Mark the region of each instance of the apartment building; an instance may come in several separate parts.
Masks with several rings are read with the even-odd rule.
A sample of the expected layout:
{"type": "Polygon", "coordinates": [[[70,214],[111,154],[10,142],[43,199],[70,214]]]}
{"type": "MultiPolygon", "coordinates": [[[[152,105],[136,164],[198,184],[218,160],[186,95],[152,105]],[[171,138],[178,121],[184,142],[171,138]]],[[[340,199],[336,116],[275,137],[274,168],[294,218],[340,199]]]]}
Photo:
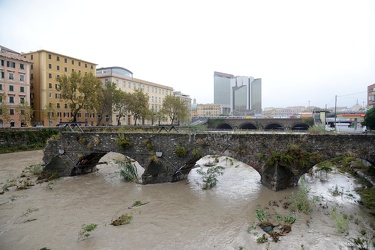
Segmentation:
{"type": "MultiPolygon", "coordinates": [[[[31,106],[34,110],[34,116],[32,120],[33,125],[54,126],[60,122],[67,122],[72,120],[72,115],[68,106],[68,103],[61,98],[60,86],[56,79],[65,74],[69,76],[74,71],[86,74],[90,72],[95,75],[96,69],[96,64],[94,63],[57,53],[45,50],[39,50],[34,52],[24,53],[23,56],[32,62],[30,73],[30,102],[31,106]]],[[[98,119],[92,111],[82,110],[77,117],[78,121],[85,121],[92,125],[96,125],[98,119]]]]}
{"type": "MultiPolygon", "coordinates": [[[[173,94],[173,88],[171,87],[155,83],[139,79],[133,77],[133,73],[129,70],[125,68],[121,67],[104,67],[96,69],[96,76],[103,82],[103,86],[107,82],[112,82],[116,84],[117,88],[125,92],[129,93],[133,93],[137,90],[141,90],[149,96],[149,108],[153,111],[155,115],[162,109],[162,106],[165,96],[173,94]]],[[[129,112],[125,117],[121,117],[120,123],[123,125],[130,125],[134,124],[134,119],[129,112]]],[[[113,111],[112,117],[106,117],[105,121],[106,121],[108,125],[117,125],[118,119],[119,118],[117,113],[113,111]]],[[[143,119],[140,123],[144,125],[150,125],[154,123],[154,120],[147,120],[143,119]]],[[[164,120],[160,117],[156,119],[161,119],[161,123],[164,120]]]]}
{"type": "Polygon", "coordinates": [[[19,53],[0,45],[0,119],[0,127],[15,127],[28,126],[30,123],[30,108],[28,107],[30,103],[30,69],[32,65],[31,61],[25,58],[19,53]]]}
{"type": "Polygon", "coordinates": [[[367,107],[371,107],[371,106],[375,108],[375,84],[371,84],[373,85],[369,85],[367,89],[367,94],[368,98],[367,107]]]}

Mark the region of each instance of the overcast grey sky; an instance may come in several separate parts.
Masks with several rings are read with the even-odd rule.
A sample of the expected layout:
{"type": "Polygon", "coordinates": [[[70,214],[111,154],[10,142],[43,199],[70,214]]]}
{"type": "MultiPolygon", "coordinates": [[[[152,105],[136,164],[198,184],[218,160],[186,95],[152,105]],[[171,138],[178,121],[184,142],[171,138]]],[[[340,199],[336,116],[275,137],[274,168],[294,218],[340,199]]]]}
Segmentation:
{"type": "Polygon", "coordinates": [[[146,0],[122,1],[108,0],[104,1],[84,0],[0,0],[0,44],[11,49],[21,52],[26,52],[44,49],[96,63],[100,67],[119,66],[131,70],[136,78],[170,86],[196,99],[198,103],[213,103],[213,72],[217,71],[237,75],[262,78],[262,89],[263,107],[309,106],[332,107],[337,94],[337,105],[351,107],[357,102],[362,105],[367,103],[366,93],[368,85],[375,83],[375,0],[268,0],[223,1],[219,0],[146,0]]]}

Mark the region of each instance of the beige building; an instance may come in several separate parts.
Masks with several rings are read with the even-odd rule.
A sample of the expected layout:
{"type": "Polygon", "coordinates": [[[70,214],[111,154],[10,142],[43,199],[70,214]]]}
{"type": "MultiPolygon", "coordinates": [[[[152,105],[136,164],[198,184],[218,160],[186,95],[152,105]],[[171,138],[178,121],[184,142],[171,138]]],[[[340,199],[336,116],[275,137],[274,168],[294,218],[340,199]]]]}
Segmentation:
{"type": "MultiPolygon", "coordinates": [[[[134,93],[135,91],[140,89],[149,96],[149,107],[154,113],[156,115],[155,120],[145,120],[139,121],[140,124],[145,125],[150,125],[156,123],[159,119],[163,119],[157,117],[157,113],[162,109],[162,105],[165,97],[173,93],[173,88],[168,86],[163,85],[147,81],[135,78],[133,78],[133,73],[125,68],[119,67],[106,67],[104,68],[98,68],[96,71],[96,76],[103,82],[103,86],[107,82],[112,82],[116,84],[117,88],[125,92],[130,93],[134,93]]],[[[130,113],[125,116],[127,117],[122,117],[120,121],[122,125],[130,125],[134,124],[134,120],[130,113]]],[[[106,117],[105,121],[109,124],[113,125],[117,125],[118,115],[116,112],[113,112],[112,118],[106,117]]]]}
{"type": "Polygon", "coordinates": [[[196,112],[196,116],[200,117],[201,116],[206,116],[204,117],[213,116],[219,116],[221,113],[221,109],[220,104],[197,104],[196,112]]]}
{"type": "MultiPolygon", "coordinates": [[[[64,74],[69,76],[74,71],[84,74],[91,72],[95,75],[96,68],[96,64],[87,61],[60,54],[45,50],[36,51],[22,54],[24,57],[33,62],[30,73],[30,102],[31,106],[34,110],[34,118],[32,119],[33,125],[54,126],[59,122],[67,122],[72,120],[72,115],[67,103],[61,98],[60,87],[56,79],[64,74]]],[[[97,119],[94,113],[86,111],[81,111],[77,116],[78,121],[86,121],[95,126],[97,119]]]]}
{"type": "Polygon", "coordinates": [[[25,58],[19,53],[0,45],[0,120],[0,127],[15,127],[28,126],[30,123],[30,108],[26,107],[30,105],[30,69],[32,65],[31,61],[25,58]]]}

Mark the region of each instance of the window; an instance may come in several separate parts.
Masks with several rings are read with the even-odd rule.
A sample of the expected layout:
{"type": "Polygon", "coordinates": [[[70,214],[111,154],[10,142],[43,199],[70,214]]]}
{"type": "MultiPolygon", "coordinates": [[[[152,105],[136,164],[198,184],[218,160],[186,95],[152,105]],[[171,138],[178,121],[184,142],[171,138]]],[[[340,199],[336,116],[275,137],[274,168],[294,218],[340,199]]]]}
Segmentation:
{"type": "Polygon", "coordinates": [[[55,94],[55,98],[57,99],[61,99],[61,94],[55,94]]]}
{"type": "Polygon", "coordinates": [[[31,65],[31,69],[33,69],[33,65],[31,65]]]}
{"type": "Polygon", "coordinates": [[[131,86],[131,83],[129,81],[128,83],[128,87],[130,90],[131,86]]]}
{"type": "Polygon", "coordinates": [[[52,74],[50,72],[49,74],[49,78],[52,78],[52,74]]]}
{"type": "Polygon", "coordinates": [[[55,84],[55,88],[58,90],[60,90],[60,85],[59,84],[55,84]]]}
{"type": "Polygon", "coordinates": [[[52,55],[50,54],[48,54],[48,59],[52,59],[52,55]]]}
{"type": "Polygon", "coordinates": [[[60,70],[60,66],[58,65],[56,66],[57,70],[60,70]]]}
{"type": "Polygon", "coordinates": [[[48,66],[49,69],[52,69],[52,65],[50,63],[48,66]]]}
{"type": "Polygon", "coordinates": [[[85,68],[87,68],[87,64],[85,62],[85,68]]]}
{"type": "Polygon", "coordinates": [[[9,85],[9,91],[14,91],[14,86],[13,85],[9,85]]]}
{"type": "Polygon", "coordinates": [[[22,85],[20,88],[20,92],[22,93],[26,92],[24,90],[24,87],[22,85]]]}
{"type": "Polygon", "coordinates": [[[1,66],[4,66],[4,60],[1,60],[1,66]]]}
{"type": "Polygon", "coordinates": [[[49,83],[49,88],[52,88],[52,83],[49,83]]]}
{"type": "Polygon", "coordinates": [[[30,99],[33,99],[34,98],[34,94],[32,92],[30,95],[30,99]]]}
{"type": "Polygon", "coordinates": [[[14,68],[15,68],[15,63],[10,61],[7,61],[7,67],[14,68]]]}
{"type": "Polygon", "coordinates": [[[14,109],[10,109],[10,115],[14,115],[14,109]]]}
{"type": "Polygon", "coordinates": [[[72,65],[74,65],[74,60],[72,60],[72,65]]]}
{"type": "Polygon", "coordinates": [[[65,68],[64,66],[64,71],[67,72],[68,71],[66,66],[65,68]]]}
{"type": "Polygon", "coordinates": [[[3,72],[1,72],[1,79],[4,79],[5,75],[5,73],[3,72]]]}
{"type": "Polygon", "coordinates": [[[20,98],[20,103],[23,104],[25,103],[25,98],[23,97],[20,98]]]}
{"type": "Polygon", "coordinates": [[[91,69],[93,69],[93,65],[91,65],[91,69]]]}
{"type": "Polygon", "coordinates": [[[9,103],[14,103],[14,96],[10,96],[9,99],[9,103]]]}
{"type": "Polygon", "coordinates": [[[72,72],[74,72],[74,69],[72,69],[72,72]]]}
{"type": "Polygon", "coordinates": [[[60,103],[57,103],[56,106],[58,108],[60,108],[60,103]]]}
{"type": "Polygon", "coordinates": [[[20,65],[20,69],[24,70],[22,69],[24,69],[24,64],[21,63],[20,65]]]}
{"type": "Polygon", "coordinates": [[[56,75],[56,78],[59,79],[59,75],[56,75]]]}
{"type": "Polygon", "coordinates": [[[21,111],[21,115],[25,115],[25,110],[22,109],[21,111]]]}
{"type": "Polygon", "coordinates": [[[136,85],[137,84],[133,83],[133,89],[136,90],[136,85]]]}
{"type": "Polygon", "coordinates": [[[20,81],[23,82],[24,82],[24,75],[21,74],[20,77],[20,81]]]}
{"type": "Polygon", "coordinates": [[[9,72],[9,80],[14,80],[14,74],[11,72],[9,72]]]}
{"type": "Polygon", "coordinates": [[[58,55],[56,59],[58,61],[60,61],[60,59],[58,55]]]}
{"type": "Polygon", "coordinates": [[[30,74],[30,80],[34,79],[33,78],[33,74],[30,74]]]}
{"type": "Polygon", "coordinates": [[[52,98],[52,93],[48,93],[48,97],[51,98],[52,98]]]}
{"type": "Polygon", "coordinates": [[[33,55],[31,55],[31,60],[33,60],[33,55]]]}
{"type": "Polygon", "coordinates": [[[2,90],[2,84],[0,84],[0,90],[2,90]]]}
{"type": "Polygon", "coordinates": [[[124,89],[126,86],[126,82],[124,80],[122,86],[124,89]]]}
{"type": "Polygon", "coordinates": [[[68,108],[68,104],[66,104],[65,103],[64,108],[68,108]]]}
{"type": "Polygon", "coordinates": [[[81,62],[78,62],[78,66],[81,66],[81,62]]]}
{"type": "Polygon", "coordinates": [[[117,78],[116,81],[116,87],[118,87],[119,82],[117,78]]]}

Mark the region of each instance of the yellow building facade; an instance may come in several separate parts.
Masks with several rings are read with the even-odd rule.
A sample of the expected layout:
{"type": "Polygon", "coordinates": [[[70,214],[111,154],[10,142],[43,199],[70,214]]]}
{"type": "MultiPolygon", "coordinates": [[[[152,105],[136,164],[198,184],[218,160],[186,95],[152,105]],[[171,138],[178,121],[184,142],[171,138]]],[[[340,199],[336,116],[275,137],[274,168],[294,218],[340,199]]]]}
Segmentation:
{"type": "MultiPolygon", "coordinates": [[[[96,71],[96,76],[103,82],[103,86],[107,82],[113,82],[121,91],[129,93],[133,93],[137,90],[141,90],[149,96],[149,108],[155,115],[154,119],[146,120],[139,121],[138,123],[144,125],[151,125],[160,122],[162,123],[167,121],[161,117],[158,116],[158,112],[162,109],[162,105],[165,97],[173,94],[173,88],[171,87],[155,83],[139,79],[133,77],[133,73],[125,68],[119,67],[107,67],[103,68],[98,68],[96,71]]],[[[123,116],[120,121],[121,125],[130,125],[134,124],[134,119],[131,114],[127,114],[124,118],[123,116]]],[[[106,117],[105,122],[109,125],[117,125],[118,118],[118,114],[115,112],[113,112],[112,117],[106,117]]]]}
{"type": "MultiPolygon", "coordinates": [[[[75,71],[85,74],[90,72],[95,75],[96,69],[96,64],[91,62],[86,61],[68,56],[45,50],[39,50],[34,52],[24,53],[23,56],[32,62],[30,73],[30,104],[34,111],[34,116],[32,120],[33,125],[54,126],[60,122],[67,122],[72,120],[72,116],[67,102],[64,101],[61,97],[60,86],[56,79],[65,74],[68,76],[75,71]]],[[[96,114],[83,110],[78,115],[78,121],[86,121],[92,125],[96,125],[97,119],[96,114]]]]}
{"type": "Polygon", "coordinates": [[[221,112],[220,104],[197,104],[196,115],[197,116],[218,116],[222,113],[221,112]]]}

